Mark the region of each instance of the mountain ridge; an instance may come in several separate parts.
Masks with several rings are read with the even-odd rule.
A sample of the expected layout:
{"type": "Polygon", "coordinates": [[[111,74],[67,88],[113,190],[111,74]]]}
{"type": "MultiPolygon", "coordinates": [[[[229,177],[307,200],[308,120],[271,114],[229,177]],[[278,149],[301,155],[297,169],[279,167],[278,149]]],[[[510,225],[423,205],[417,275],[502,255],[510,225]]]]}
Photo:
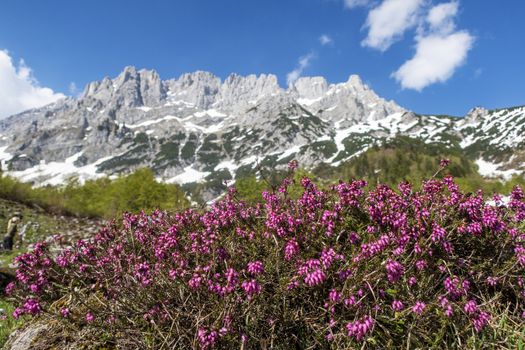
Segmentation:
{"type": "Polygon", "coordinates": [[[441,143],[449,147],[459,147],[486,168],[491,166],[493,175],[506,177],[525,170],[525,107],[492,110],[473,108],[464,118],[417,114],[379,96],[356,75],[351,75],[346,82],[330,84],[322,77],[301,77],[286,89],[279,86],[276,76],[271,74],[241,76],[233,73],[223,80],[209,72],[200,71],[182,74],[178,79],[162,80],[156,71],[127,66],[114,80],[107,77],[87,84],[80,97],[63,99],[47,106],[23,112],[0,121],[0,159],[4,168],[15,177],[41,185],[64,183],[72,174],[83,179],[126,173],[145,166],[152,168],[160,180],[182,184],[235,178],[251,171],[260,163],[278,168],[294,157],[306,168],[322,164],[337,165],[363,152],[371,146],[400,135],[418,138],[430,143],[441,143]]]}

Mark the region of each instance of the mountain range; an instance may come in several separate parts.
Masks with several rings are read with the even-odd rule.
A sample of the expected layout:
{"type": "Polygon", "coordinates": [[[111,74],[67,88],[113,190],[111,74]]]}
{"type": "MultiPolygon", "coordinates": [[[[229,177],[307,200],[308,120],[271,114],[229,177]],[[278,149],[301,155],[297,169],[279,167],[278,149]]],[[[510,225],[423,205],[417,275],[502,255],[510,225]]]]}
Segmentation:
{"type": "Polygon", "coordinates": [[[418,114],[380,97],[356,75],[351,75],[346,82],[331,85],[322,77],[301,77],[287,89],[281,88],[275,75],[231,75],[223,81],[212,73],[200,71],[184,74],[177,79],[164,80],[153,70],[138,70],[134,67],[126,67],[115,79],[106,78],[88,84],[82,94],[76,98],[68,97],[41,108],[29,110],[0,121],[0,157],[2,168],[21,180],[41,185],[65,183],[72,175],[82,180],[104,176],[114,176],[131,172],[142,167],[150,167],[159,179],[166,182],[184,184],[236,178],[254,171],[257,166],[283,167],[292,159],[297,159],[301,166],[308,168],[321,165],[336,166],[393,137],[403,135],[461,150],[478,164],[480,174],[485,176],[506,178],[525,172],[525,106],[492,110],[475,107],[464,117],[418,114]]]}

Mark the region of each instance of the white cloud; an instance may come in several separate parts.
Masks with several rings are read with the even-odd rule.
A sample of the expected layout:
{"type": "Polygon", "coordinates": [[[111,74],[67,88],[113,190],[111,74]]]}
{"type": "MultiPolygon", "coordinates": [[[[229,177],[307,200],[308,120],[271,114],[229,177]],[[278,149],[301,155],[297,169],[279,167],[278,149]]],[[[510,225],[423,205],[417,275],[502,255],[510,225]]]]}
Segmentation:
{"type": "Polygon", "coordinates": [[[321,45],[325,46],[333,43],[333,40],[330,36],[326,35],[321,35],[319,38],[319,43],[320,41],[321,45]]]}
{"type": "Polygon", "coordinates": [[[417,38],[417,49],[414,57],[405,63],[392,75],[401,85],[404,89],[414,89],[420,91],[429,85],[439,82],[445,82],[454,74],[455,70],[465,62],[468,52],[471,48],[474,42],[474,37],[466,31],[461,31],[445,35],[433,34],[417,38]]]}
{"type": "Polygon", "coordinates": [[[432,84],[446,81],[452,77],[455,72],[466,60],[468,53],[474,44],[475,38],[466,30],[456,32],[455,18],[458,14],[459,2],[455,0],[448,3],[442,3],[431,8],[426,17],[427,28],[421,26],[416,37],[416,52],[413,58],[404,63],[392,76],[406,89],[414,89],[419,91],[432,84]]]}
{"type": "Polygon", "coordinates": [[[370,2],[370,0],[344,0],[344,6],[350,9],[361,6],[365,6],[369,4],[370,2]]]}
{"type": "Polygon", "coordinates": [[[406,30],[415,26],[418,22],[420,15],[420,9],[426,0],[384,0],[381,4],[374,8],[369,12],[365,26],[368,30],[368,34],[365,40],[361,44],[381,51],[385,51],[395,42],[400,39],[406,30]]]}
{"type": "Polygon", "coordinates": [[[29,109],[43,106],[56,101],[61,98],[66,97],[60,93],[55,93],[52,89],[40,86],[33,76],[30,68],[21,60],[17,66],[14,65],[8,51],[4,50],[0,50],[0,119],[4,118],[23,111],[29,109]]]}
{"type": "Polygon", "coordinates": [[[431,8],[427,16],[427,21],[431,28],[431,30],[440,32],[444,34],[448,34],[455,30],[455,26],[454,19],[458,12],[459,8],[459,3],[456,1],[451,1],[453,2],[439,4],[431,8]]]}
{"type": "Polygon", "coordinates": [[[299,59],[297,67],[292,71],[287,74],[287,83],[289,86],[293,84],[302,74],[305,69],[310,65],[311,60],[315,57],[315,53],[308,53],[310,54],[300,57],[299,59]]]}

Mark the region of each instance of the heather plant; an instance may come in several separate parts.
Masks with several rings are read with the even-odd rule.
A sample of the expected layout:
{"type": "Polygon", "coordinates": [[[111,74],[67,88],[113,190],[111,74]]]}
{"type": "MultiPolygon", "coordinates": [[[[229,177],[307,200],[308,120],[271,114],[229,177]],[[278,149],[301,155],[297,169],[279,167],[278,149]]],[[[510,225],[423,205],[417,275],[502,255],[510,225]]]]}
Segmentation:
{"type": "Polygon", "coordinates": [[[342,182],[322,189],[305,177],[296,182],[290,174],[274,192],[262,192],[263,203],[251,205],[237,198],[235,189],[231,188],[227,196],[205,211],[187,210],[172,215],[162,211],[124,215],[121,222],[112,221],[91,240],[83,240],[53,256],[47,244],[38,243],[32,252],[17,257],[17,280],[5,290],[17,304],[12,316],[53,319],[72,331],[88,330],[118,347],[132,337],[137,348],[262,349],[351,348],[440,348],[517,347],[523,340],[523,318],[525,314],[525,201],[522,189],[516,186],[507,205],[496,195],[493,204],[487,204],[482,193],[464,194],[450,176],[425,181],[417,191],[408,183],[400,183],[396,190],[383,184],[369,189],[365,181],[342,182]],[[289,187],[301,185],[302,194],[289,196],[289,187]]]}

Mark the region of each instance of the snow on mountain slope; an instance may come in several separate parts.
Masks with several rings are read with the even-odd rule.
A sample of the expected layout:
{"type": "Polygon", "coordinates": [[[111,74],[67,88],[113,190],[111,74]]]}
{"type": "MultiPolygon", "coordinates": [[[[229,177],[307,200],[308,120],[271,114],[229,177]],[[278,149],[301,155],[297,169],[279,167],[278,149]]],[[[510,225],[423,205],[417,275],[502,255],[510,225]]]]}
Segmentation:
{"type": "Polygon", "coordinates": [[[481,165],[495,164],[496,168],[491,174],[500,175],[523,171],[525,162],[525,107],[493,111],[474,109],[464,118],[429,116],[418,115],[378,96],[354,74],[344,83],[330,84],[322,77],[302,77],[287,89],[280,88],[275,75],[243,76],[233,74],[223,81],[211,73],[199,71],[182,75],[179,79],[162,80],[155,71],[126,67],[118,77],[89,83],[79,99],[67,98],[42,108],[28,111],[0,121],[0,158],[3,168],[13,175],[36,184],[60,183],[76,173],[82,179],[127,173],[144,166],[151,167],[163,181],[183,183],[232,179],[252,171],[259,164],[278,168],[294,158],[307,167],[324,163],[335,165],[364,151],[373,145],[400,134],[420,138],[426,142],[439,142],[451,147],[461,147],[481,165]]]}

